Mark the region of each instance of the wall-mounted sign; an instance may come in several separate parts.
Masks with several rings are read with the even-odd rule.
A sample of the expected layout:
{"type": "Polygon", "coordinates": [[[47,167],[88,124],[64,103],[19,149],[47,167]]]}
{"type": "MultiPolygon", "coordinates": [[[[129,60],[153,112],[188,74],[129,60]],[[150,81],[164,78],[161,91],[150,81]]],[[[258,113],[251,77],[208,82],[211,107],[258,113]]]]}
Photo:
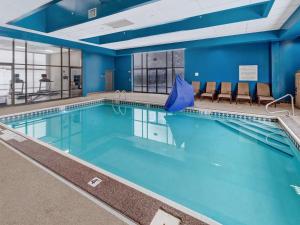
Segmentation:
{"type": "Polygon", "coordinates": [[[240,65],[239,68],[239,80],[242,81],[257,81],[258,79],[258,65],[240,65]]]}

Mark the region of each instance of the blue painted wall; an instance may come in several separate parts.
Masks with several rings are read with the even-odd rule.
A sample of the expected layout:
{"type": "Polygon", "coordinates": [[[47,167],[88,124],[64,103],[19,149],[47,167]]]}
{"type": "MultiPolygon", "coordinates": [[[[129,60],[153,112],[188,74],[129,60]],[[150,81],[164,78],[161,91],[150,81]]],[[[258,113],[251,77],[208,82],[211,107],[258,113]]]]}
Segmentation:
{"type": "Polygon", "coordinates": [[[279,73],[274,73],[273,76],[274,78],[277,77],[277,82],[278,92],[276,97],[279,97],[288,93],[290,94],[294,94],[295,92],[295,74],[297,70],[300,70],[300,39],[295,39],[297,40],[289,41],[285,41],[280,43],[280,48],[278,58],[279,56],[279,73]]]}
{"type": "MultiPolygon", "coordinates": [[[[218,87],[222,81],[228,81],[233,83],[233,90],[236,90],[236,85],[239,80],[239,65],[258,65],[258,82],[271,82],[270,75],[270,45],[267,43],[256,44],[249,44],[239,45],[223,46],[207,48],[200,48],[186,49],[185,54],[185,79],[190,82],[193,81],[201,81],[201,87],[204,91],[206,81],[214,81],[218,82],[218,87]],[[199,73],[198,77],[194,76],[195,72],[199,73]]],[[[254,97],[256,89],[256,82],[249,82],[251,93],[254,97]]]]}
{"type": "Polygon", "coordinates": [[[131,91],[131,56],[129,55],[125,55],[127,56],[123,56],[117,57],[115,59],[115,69],[116,67],[115,74],[115,89],[118,90],[122,90],[131,91]]]}
{"type": "Polygon", "coordinates": [[[114,57],[83,51],[83,75],[84,73],[83,80],[83,95],[85,96],[89,93],[96,92],[100,92],[105,90],[105,71],[108,70],[114,70],[115,66],[115,61],[114,57]]]}
{"type": "MultiPolygon", "coordinates": [[[[214,81],[218,82],[218,87],[222,81],[229,81],[233,83],[233,92],[236,88],[236,85],[239,80],[239,65],[258,65],[258,81],[271,83],[270,44],[268,43],[258,43],[254,44],[230,45],[206,48],[190,48],[185,50],[185,79],[189,82],[200,80],[202,84],[201,87],[203,91],[205,88],[205,82],[210,81],[214,81]],[[199,73],[198,77],[194,76],[195,72],[199,73]]],[[[116,77],[115,88],[129,90],[131,87],[131,81],[129,81],[132,74],[127,72],[131,70],[131,59],[130,55],[116,57],[116,77]]],[[[255,96],[256,88],[256,82],[250,82],[251,95],[255,96]]]]}

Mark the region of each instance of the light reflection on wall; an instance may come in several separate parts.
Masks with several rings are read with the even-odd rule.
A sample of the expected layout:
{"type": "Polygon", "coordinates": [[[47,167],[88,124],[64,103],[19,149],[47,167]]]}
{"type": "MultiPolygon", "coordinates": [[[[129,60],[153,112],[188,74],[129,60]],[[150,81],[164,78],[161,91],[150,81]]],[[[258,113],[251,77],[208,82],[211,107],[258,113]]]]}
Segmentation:
{"type": "Polygon", "coordinates": [[[134,109],[134,136],[144,138],[142,139],[147,139],[175,146],[175,141],[173,137],[172,133],[169,127],[167,126],[166,121],[164,117],[167,114],[164,112],[160,112],[142,109],[134,109]]]}

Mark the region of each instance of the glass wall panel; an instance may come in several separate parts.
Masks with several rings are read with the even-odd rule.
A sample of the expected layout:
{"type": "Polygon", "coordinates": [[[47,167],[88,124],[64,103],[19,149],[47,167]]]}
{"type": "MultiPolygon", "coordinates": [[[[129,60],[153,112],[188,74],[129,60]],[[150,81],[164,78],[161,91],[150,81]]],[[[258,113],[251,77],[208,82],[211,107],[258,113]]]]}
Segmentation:
{"type": "Polygon", "coordinates": [[[148,68],[166,68],[167,64],[166,59],[166,53],[168,52],[150,52],[152,53],[148,53],[148,68]]]}
{"type": "Polygon", "coordinates": [[[71,97],[75,97],[83,95],[82,94],[82,68],[81,70],[82,62],[82,54],[80,50],[74,49],[70,49],[70,83],[71,97]]]}
{"type": "Polygon", "coordinates": [[[61,67],[47,66],[34,66],[28,65],[27,74],[27,84],[28,88],[27,91],[27,96],[28,102],[44,101],[56,99],[60,99],[61,97],[61,67]]]}
{"type": "Polygon", "coordinates": [[[12,88],[11,84],[12,74],[12,66],[10,65],[1,65],[0,63],[0,106],[4,106],[12,104],[12,88]]]}
{"type": "Polygon", "coordinates": [[[176,50],[178,51],[173,51],[173,67],[184,67],[184,50],[176,50]]]}
{"type": "Polygon", "coordinates": [[[139,92],[143,91],[142,90],[142,70],[138,69],[135,69],[134,72],[134,91],[139,92]]]}
{"type": "Polygon", "coordinates": [[[61,66],[61,48],[55,46],[44,44],[33,42],[28,42],[27,46],[27,50],[28,64],[41,65],[46,65],[61,66]]]}
{"type": "Polygon", "coordinates": [[[33,102],[81,96],[82,94],[82,60],[81,51],[76,49],[63,48],[58,46],[34,42],[27,42],[23,40],[15,40],[8,38],[4,38],[0,37],[0,106],[4,105],[15,104],[29,103],[33,102]]]}
{"type": "Polygon", "coordinates": [[[173,85],[176,74],[184,76],[184,50],[173,50],[175,51],[153,52],[143,53],[139,53],[133,54],[133,69],[135,72],[133,75],[133,90],[138,91],[154,93],[161,93],[165,94],[170,93],[173,85]]]}
{"type": "Polygon", "coordinates": [[[14,87],[14,96],[15,100],[14,103],[17,104],[22,104],[26,102],[26,70],[25,65],[20,65],[16,64],[15,67],[14,82],[15,80],[14,87]]]}
{"type": "Polygon", "coordinates": [[[70,67],[71,83],[71,97],[77,97],[82,95],[82,68],[70,67]]]}
{"type": "Polygon", "coordinates": [[[13,61],[13,51],[12,53],[13,47],[13,41],[12,39],[8,39],[6,38],[0,37],[0,62],[3,63],[12,63],[13,61]]]}
{"type": "Polygon", "coordinates": [[[167,69],[167,89],[168,93],[170,93],[172,89],[174,81],[173,70],[174,69],[167,69]]]}
{"type": "Polygon", "coordinates": [[[62,48],[62,65],[65,66],[69,67],[69,49],[65,48],[62,48]]]}
{"type": "Polygon", "coordinates": [[[142,92],[147,92],[147,71],[148,70],[144,69],[142,71],[142,92]]]}
{"type": "Polygon", "coordinates": [[[81,67],[82,65],[82,60],[81,51],[79,50],[74,49],[70,49],[70,66],[73,67],[81,67]]]}
{"type": "Polygon", "coordinates": [[[70,84],[69,71],[69,67],[62,67],[62,78],[63,86],[62,84],[63,90],[63,98],[67,98],[70,97],[70,89],[69,82],[70,84]]]}
{"type": "Polygon", "coordinates": [[[173,52],[172,51],[168,51],[167,54],[167,66],[168,68],[172,68],[173,66],[173,52]]]}
{"type": "Polygon", "coordinates": [[[142,59],[142,55],[141,53],[137,53],[133,55],[134,65],[134,69],[139,69],[143,68],[142,59]]]}
{"type": "Polygon", "coordinates": [[[26,48],[25,50],[26,46],[26,42],[24,41],[19,40],[15,40],[15,55],[14,53],[15,60],[15,64],[20,64],[24,65],[25,64],[26,48]]]}
{"type": "Polygon", "coordinates": [[[167,73],[167,70],[165,69],[158,69],[157,72],[157,93],[166,93],[167,91],[166,81],[167,75],[166,77],[167,73]]]}
{"type": "Polygon", "coordinates": [[[157,92],[156,87],[156,69],[149,69],[148,72],[148,92],[152,93],[156,93],[157,92]]]}

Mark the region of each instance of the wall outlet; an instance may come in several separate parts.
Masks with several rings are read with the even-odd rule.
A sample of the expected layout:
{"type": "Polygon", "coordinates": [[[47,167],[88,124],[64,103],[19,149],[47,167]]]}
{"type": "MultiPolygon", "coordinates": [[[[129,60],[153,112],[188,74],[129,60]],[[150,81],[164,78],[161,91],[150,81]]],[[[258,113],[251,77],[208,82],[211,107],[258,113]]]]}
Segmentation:
{"type": "Polygon", "coordinates": [[[195,75],[196,77],[200,75],[199,74],[198,72],[195,72],[195,75]]]}

